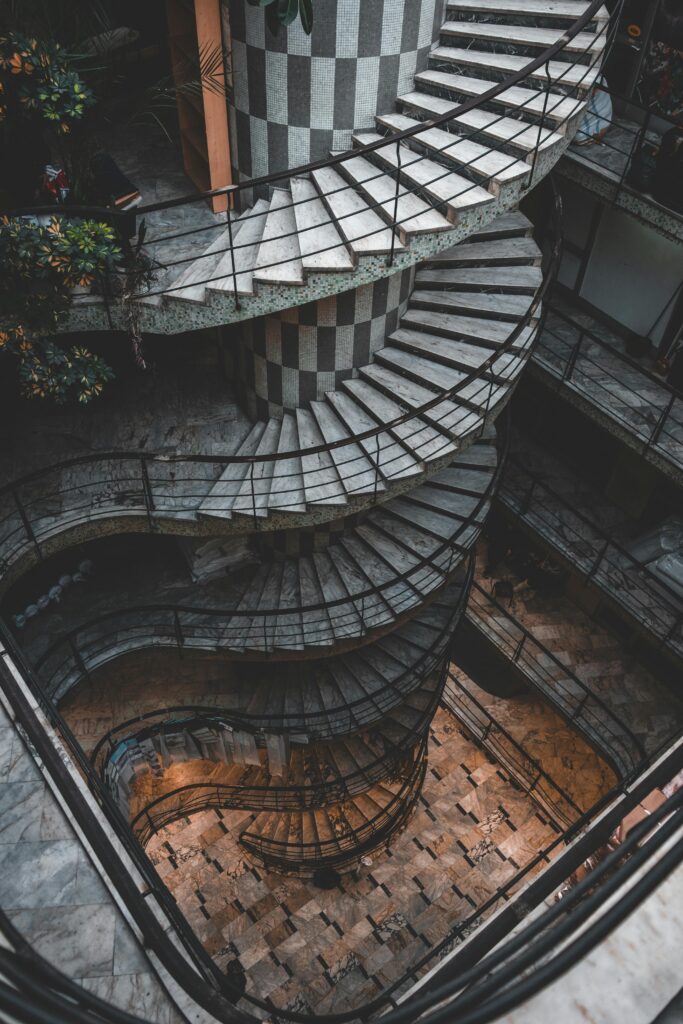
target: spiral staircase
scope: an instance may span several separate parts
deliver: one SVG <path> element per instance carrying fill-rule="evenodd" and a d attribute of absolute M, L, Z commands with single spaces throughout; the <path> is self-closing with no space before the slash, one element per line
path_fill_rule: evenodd
<path fill-rule="evenodd" d="M 425 777 L 430 720 L 441 699 L 449 646 L 469 588 L 468 562 L 495 491 L 505 432 L 495 426 L 533 349 L 547 277 L 530 223 L 517 207 L 523 195 L 546 175 L 571 141 L 601 67 L 609 23 L 605 7 L 572 0 L 448 0 L 439 39 L 394 111 L 377 113 L 375 128 L 353 132 L 353 150 L 271 180 L 272 195 L 245 206 L 252 182 L 230 189 L 243 209 L 198 235 L 193 260 L 164 269 L 157 284 L 135 298 L 141 328 L 164 334 L 253 320 L 411 271 L 411 291 L 398 323 L 366 362 L 353 364 L 338 385 L 308 402 L 256 420 L 230 450 L 177 458 L 151 450 L 93 453 L 46 467 L 30 452 L 31 472 L 0 489 L 0 551 L 6 587 L 42 559 L 83 540 L 128 530 L 200 538 L 245 534 L 257 563 L 225 601 L 162 610 L 112 594 L 107 611 L 69 624 L 68 636 L 46 648 L 33 630 L 19 638 L 53 707 L 104 665 L 157 646 L 210 651 L 242 666 L 243 678 L 222 707 L 161 708 L 151 719 L 118 723 L 93 753 L 91 785 L 103 783 L 143 843 L 165 824 L 204 807 L 236 807 L 249 812 L 239 840 L 248 859 L 274 871 L 317 877 L 322 869 L 349 871 L 387 845 L 409 820 Z M 117 328 L 124 315 L 118 303 L 95 296 L 76 296 L 64 330 Z M 168 788 L 172 765 L 181 762 L 197 772 L 188 785 Z M 155 208 L 140 213 L 153 225 Z"/>

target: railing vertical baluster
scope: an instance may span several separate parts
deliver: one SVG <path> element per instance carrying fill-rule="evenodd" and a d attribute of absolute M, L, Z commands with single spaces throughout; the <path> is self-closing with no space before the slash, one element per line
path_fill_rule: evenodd
<path fill-rule="evenodd" d="M 373 500 L 375 504 L 377 502 L 377 498 L 379 479 L 379 463 L 380 447 L 379 432 L 375 436 L 375 472 L 374 477 Z"/>
<path fill-rule="evenodd" d="M 394 261 L 396 234 L 396 230 L 398 218 L 398 207 L 400 187 L 401 154 L 400 147 L 400 142 L 396 142 L 396 185 L 394 198 L 393 219 L 393 223 L 391 235 L 391 243 L 387 266 L 393 266 Z"/>
<path fill-rule="evenodd" d="M 552 82 L 549 66 L 551 61 L 546 61 L 544 68 L 546 79 L 543 107 L 534 150 L 531 169 L 526 187 L 528 189 L 532 187 L 536 167 L 537 163 L 539 150 L 542 139 L 542 134 L 544 130 L 550 89 Z"/>
<path fill-rule="evenodd" d="M 13 488 L 12 495 L 23 526 L 29 540 L 35 548 L 38 556 L 42 561 L 42 551 L 29 520 L 26 510 L 20 498 L 18 491 Z"/>
<path fill-rule="evenodd" d="M 249 472 L 248 470 L 251 497 L 252 511 L 252 516 L 254 529 L 258 528 L 258 521 L 256 511 L 255 491 L 254 482 L 254 462 L 249 462 Z"/>
<path fill-rule="evenodd" d="M 656 444 L 658 441 L 666 421 L 673 407 L 676 396 L 673 392 L 665 408 L 663 409 L 658 421 L 647 443 L 647 447 Z"/>
<path fill-rule="evenodd" d="M 609 547 L 609 540 L 607 540 L 599 552 L 590 570 L 587 575 L 586 582 L 592 579 L 598 570 L 606 554 Z"/>
<path fill-rule="evenodd" d="M 235 309 L 239 311 L 241 309 L 237 286 L 237 279 L 233 238 L 232 216 L 231 215 L 234 204 L 230 202 L 231 195 L 229 197 L 228 208 L 226 212 L 226 217 L 228 228 L 228 232 L 229 248 L 231 260 L 231 272 Z"/>
<path fill-rule="evenodd" d="M 146 509 L 150 532 L 155 532 L 155 525 L 153 517 L 155 506 L 153 494 L 149 477 L 146 458 L 143 455 L 140 459 L 141 476 Z"/>
<path fill-rule="evenodd" d="M 583 330 L 581 330 L 577 343 L 570 354 L 567 364 L 562 376 L 563 382 L 569 381 L 572 377 L 577 360 L 585 334 Z"/>
<path fill-rule="evenodd" d="M 174 608 L 173 612 L 174 624 L 174 629 L 177 643 L 180 650 L 182 651 L 185 641 L 179 616 L 177 609 Z"/>
<path fill-rule="evenodd" d="M 515 663 L 518 661 L 524 647 L 526 639 L 526 634 L 524 633 L 521 637 L 518 643 L 513 656 L 513 660 Z"/>
<path fill-rule="evenodd" d="M 67 640 L 75 661 L 80 671 L 87 680 L 90 685 L 92 685 L 92 679 L 78 647 L 74 639 L 72 634 L 69 634 Z"/>
<path fill-rule="evenodd" d="M 521 515 L 525 515 L 529 510 L 531 503 L 531 501 L 536 484 L 536 480 L 532 478 L 531 484 L 521 503 L 520 511 Z"/>

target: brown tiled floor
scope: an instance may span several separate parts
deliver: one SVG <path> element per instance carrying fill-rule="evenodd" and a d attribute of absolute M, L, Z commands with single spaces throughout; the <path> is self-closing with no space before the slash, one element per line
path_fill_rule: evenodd
<path fill-rule="evenodd" d="M 248 991 L 283 1007 L 339 1012 L 362 1004 L 403 975 L 457 924 L 466 920 L 558 834 L 527 795 L 517 789 L 471 740 L 464 736 L 449 713 L 440 709 L 434 720 L 429 753 L 429 767 L 422 798 L 405 831 L 395 839 L 389 851 L 379 853 L 355 876 L 347 874 L 333 891 L 322 891 L 308 882 L 255 869 L 243 857 L 236 837 L 250 819 L 248 812 L 202 812 L 162 830 L 146 849 L 201 941 L 222 967 L 237 956 L 247 973 Z"/>
<path fill-rule="evenodd" d="M 506 699 L 491 695 L 476 685 L 460 668 L 452 663 L 451 671 L 486 710 L 541 766 L 582 811 L 588 811 L 617 781 L 616 773 L 576 730 L 572 727 L 539 696 L 529 693 Z"/>

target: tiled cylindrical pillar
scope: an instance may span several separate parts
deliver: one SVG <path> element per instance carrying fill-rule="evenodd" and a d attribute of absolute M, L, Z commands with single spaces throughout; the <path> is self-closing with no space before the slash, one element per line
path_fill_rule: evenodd
<path fill-rule="evenodd" d="M 370 362 L 373 353 L 386 345 L 386 336 L 395 330 L 404 311 L 412 288 L 414 267 L 392 276 L 344 293 L 247 322 L 243 328 L 243 340 L 238 353 L 236 369 L 240 395 L 244 396 L 247 411 L 254 419 L 263 419 L 305 406 L 312 400 L 322 399 L 326 391 L 336 390 L 343 379 L 351 377 L 355 369 Z"/>
<path fill-rule="evenodd" d="M 264 9 L 240 0 L 223 0 L 225 18 L 229 23 L 233 95 L 230 106 L 232 155 L 238 181 L 284 170 L 328 156 L 329 151 L 350 148 L 352 130 L 373 128 L 375 114 L 394 110 L 397 95 L 411 90 L 415 72 L 426 68 L 428 51 L 437 39 L 445 4 L 443 0 L 314 0 L 314 21 L 311 36 L 305 35 L 299 19 L 274 37 L 266 25 Z"/>

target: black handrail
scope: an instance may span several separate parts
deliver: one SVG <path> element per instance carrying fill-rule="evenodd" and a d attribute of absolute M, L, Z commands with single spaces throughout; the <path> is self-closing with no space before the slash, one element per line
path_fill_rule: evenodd
<path fill-rule="evenodd" d="M 497 752 L 501 749 L 491 739 L 491 733 L 500 733 L 521 759 L 521 763 L 511 764 L 499 755 L 498 761 L 514 773 L 516 779 L 534 800 L 550 806 L 551 810 L 566 827 L 575 819 L 567 818 L 566 814 L 552 798 L 543 796 L 543 802 L 537 795 L 539 783 L 541 779 L 550 785 L 579 817 L 583 812 L 566 790 L 555 781 L 536 758 L 529 754 L 523 746 L 490 712 L 449 669 L 449 671 L 441 702 L 454 716 L 458 718 L 482 745 Z M 480 736 L 475 729 L 474 722 L 462 712 L 468 710 L 463 704 L 471 703 L 487 722 Z M 451 695 L 451 688 L 460 691 L 463 697 Z M 533 768 L 533 774 L 524 772 L 527 763 Z M 457 701 L 464 701 L 462 706 Z"/>
<path fill-rule="evenodd" d="M 644 574 L 655 588 L 663 591 L 666 596 L 665 603 L 669 603 L 669 611 L 676 617 L 681 617 L 681 599 L 664 580 L 660 580 L 646 565 L 629 552 L 603 529 L 573 505 L 563 496 L 547 483 L 541 474 L 532 471 L 512 452 L 509 456 L 508 464 L 514 464 L 516 470 L 523 474 L 532 481 L 532 487 L 534 491 L 538 488 L 546 491 L 557 502 L 567 509 L 592 530 L 605 542 L 612 546 L 624 560 Z M 500 495 L 505 488 L 505 479 L 499 493 Z"/>
<path fill-rule="evenodd" d="M 427 666 L 441 657 L 467 599 L 474 568 L 474 556 L 470 555 L 456 603 L 446 625 L 435 637 L 434 641 L 415 662 L 405 667 L 402 673 L 393 680 L 390 689 L 395 693 L 391 700 L 383 702 L 382 691 L 374 691 L 369 695 L 356 698 L 337 707 L 318 711 L 280 712 L 275 715 L 241 713 L 220 706 L 174 705 L 143 713 L 118 724 L 101 737 L 89 755 L 92 762 L 100 773 L 104 770 L 114 748 L 116 735 L 124 737 L 134 735 L 133 728 L 152 718 L 168 715 L 197 713 L 211 719 L 230 724 L 245 731 L 257 732 L 276 731 L 282 733 L 315 729 L 317 738 L 324 738 L 326 733 L 317 731 L 336 715 L 353 723 L 353 730 L 376 721 L 379 712 L 384 715 L 418 688 L 420 677 L 424 677 Z M 403 692 L 401 682 L 412 677 L 414 685 Z M 368 718 L 361 718 L 361 710 L 366 704 L 370 713 Z M 104 749 L 108 744 L 110 748 L 102 758 Z M 344 735 L 343 731 L 335 733 L 329 735 Z"/>
<path fill-rule="evenodd" d="M 372 597 L 379 598 L 386 592 L 394 592 L 398 584 L 405 584 L 405 594 L 415 597 L 414 585 L 421 578 L 415 574 L 429 567 L 442 577 L 442 587 L 461 565 L 476 540 L 474 531 L 464 547 L 457 539 L 474 525 L 481 527 L 481 513 L 491 503 L 506 460 L 508 434 L 506 430 L 503 445 L 503 454 L 499 457 L 495 472 L 491 476 L 487 488 L 467 520 L 461 523 L 453 537 L 442 540 L 429 555 L 420 556 L 413 566 L 393 576 L 383 583 L 369 585 L 367 589 L 349 596 L 298 606 L 250 609 L 206 608 L 165 603 L 128 606 L 124 612 L 116 610 L 104 613 L 67 632 L 66 636 L 56 641 L 36 662 L 37 671 L 42 671 L 58 649 L 66 645 L 69 649 L 71 658 L 75 658 L 74 650 L 78 651 L 77 636 L 81 633 L 105 622 L 113 621 L 134 611 L 138 622 L 142 613 L 170 612 L 173 617 L 173 629 L 168 635 L 178 644 L 177 616 L 183 612 L 194 616 L 203 615 L 223 621 L 229 616 L 264 620 L 281 616 L 285 619 L 296 612 L 313 611 L 325 611 L 326 638 L 332 629 L 329 610 L 338 606 L 345 607 Z M 450 555 L 447 569 L 438 565 L 437 558 L 448 551 Z M 261 630 L 257 627 L 257 633 L 261 639 Z"/>
<path fill-rule="evenodd" d="M 197 976 L 169 941 L 165 932 L 144 902 L 100 824 L 75 788 L 66 768 L 3 662 L 0 667 L 4 680 L 4 692 L 30 741 L 39 753 L 47 770 L 56 779 L 75 819 L 84 830 L 96 855 L 114 882 L 151 948 L 159 955 L 164 965 L 195 999 L 226 1024 L 234 1019 L 235 1009 L 227 1010 L 224 997 L 197 980 Z M 102 808 L 120 836 L 127 854 L 142 872 L 150 888 L 171 920 L 181 941 L 204 976 L 230 999 L 230 987 L 197 941 L 177 907 L 134 841 L 114 803 L 103 788 L 66 724 L 55 710 L 11 637 L 0 625 L 0 633 L 13 661 L 30 685 L 42 711 L 59 731 Z M 649 791 L 649 787 L 636 784 L 638 773 L 633 773 L 609 791 L 563 835 L 556 838 L 547 848 L 516 874 L 469 919 L 461 924 L 407 973 L 410 978 L 484 913 L 540 864 L 561 844 L 577 836 L 593 817 L 616 799 L 621 798 L 601 823 L 600 835 L 605 836 L 605 828 L 615 828 L 624 813 Z M 589 833 L 567 856 L 566 875 L 572 872 L 592 849 Z M 383 1006 L 405 979 L 401 979 L 361 1009 L 364 1018 Z M 348 1024 L 358 1016 L 358 1010 L 316 1018 L 329 1024 Z M 277 1009 L 278 1015 L 285 1019 L 307 1024 L 313 1019 L 307 1015 Z M 272 1013 L 273 1007 L 247 995 L 248 1000 Z M 253 1018 L 241 1014 L 239 1019 L 251 1023 Z M 678 750 L 676 764 L 682 761 Z M 653 764 L 655 754 L 646 763 Z"/>
<path fill-rule="evenodd" d="M 515 632 L 521 634 L 521 640 L 514 644 L 513 662 L 517 664 L 522 648 L 532 644 L 542 652 L 544 659 L 552 663 L 562 673 L 562 677 L 569 680 L 584 693 L 584 698 L 593 701 L 616 725 L 619 731 L 624 732 L 640 757 L 640 761 L 632 762 L 630 767 L 635 767 L 647 756 L 644 745 L 631 729 L 613 712 L 600 696 L 595 693 L 565 664 L 551 651 L 525 626 L 497 601 L 493 594 L 489 593 L 475 580 L 471 585 L 466 616 L 476 627 L 476 623 L 469 609 L 476 607 L 476 595 L 480 595 L 485 601 L 495 609 L 498 615 L 496 625 L 500 625 L 501 616 L 513 625 Z M 539 690 L 538 679 L 532 673 L 525 673 L 525 677 Z M 485 619 L 486 625 L 491 629 L 489 620 Z M 578 717 L 571 720 L 577 725 Z M 546 690 L 541 690 L 544 695 L 548 695 Z M 609 758 L 613 760 L 613 755 Z"/>
<path fill-rule="evenodd" d="M 414 137 L 424 131 L 439 127 L 456 117 L 462 115 L 495 98 L 507 89 L 518 84 L 543 67 L 567 46 L 583 28 L 591 22 L 603 5 L 603 0 L 591 0 L 590 4 L 571 26 L 559 35 L 557 41 L 542 51 L 538 57 L 532 59 L 521 69 L 493 86 L 485 92 L 470 98 L 439 117 L 422 122 L 417 126 L 393 134 L 389 139 L 382 139 L 358 149 L 342 152 L 330 157 L 273 173 L 252 178 L 238 184 L 195 192 L 171 199 L 138 207 L 136 213 L 140 216 L 181 206 L 189 205 L 220 196 L 232 196 L 242 191 L 247 191 L 279 181 L 308 174 L 312 171 L 335 166 L 349 159 Z M 34 205 L 13 210 L 0 211 L 10 216 L 26 213 L 40 215 L 55 214 L 55 207 Z M 101 215 L 111 216 L 113 211 L 107 207 L 87 206 L 82 209 Z M 596 32 L 586 52 L 595 51 L 594 42 L 599 39 L 610 23 L 606 20 L 602 29 Z M 81 207 L 69 207 L 70 212 Z"/>

